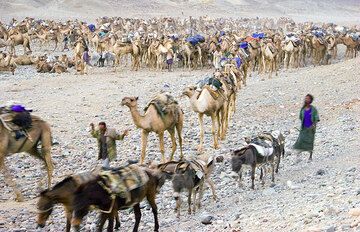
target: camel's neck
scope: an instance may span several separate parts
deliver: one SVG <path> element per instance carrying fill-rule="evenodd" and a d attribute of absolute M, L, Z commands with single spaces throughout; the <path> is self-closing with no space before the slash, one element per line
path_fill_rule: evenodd
<path fill-rule="evenodd" d="M 200 113 L 205 111 L 204 105 L 203 103 L 205 102 L 201 102 L 201 98 L 200 100 L 199 95 L 202 93 L 198 91 L 195 91 L 191 97 L 190 95 L 190 102 L 194 111 Z"/>
<path fill-rule="evenodd" d="M 139 128 L 146 129 L 148 126 L 146 122 L 145 124 L 145 117 L 141 115 L 140 114 L 137 107 L 130 107 L 129 106 L 132 117 L 133 120 L 135 125 Z"/>

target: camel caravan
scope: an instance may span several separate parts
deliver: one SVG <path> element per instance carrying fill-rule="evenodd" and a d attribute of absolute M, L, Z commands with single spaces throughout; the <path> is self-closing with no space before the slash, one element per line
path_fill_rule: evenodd
<path fill-rule="evenodd" d="M 111 66 L 116 70 L 130 62 L 132 71 L 147 68 L 158 71 L 182 68 L 188 70 L 210 68 L 215 70 L 211 75 L 182 89 L 182 96 L 188 99 L 192 110 L 198 117 L 200 130 L 196 156 L 188 155 L 183 148 L 183 128 L 187 121 L 182 107 L 175 97 L 163 91 L 150 98 L 143 112 L 138 107 L 138 97 L 126 96 L 121 101 L 121 105 L 128 110 L 135 126 L 141 130 L 141 149 L 139 161 L 131 161 L 119 167 L 97 167 L 85 173 L 72 174 L 53 186 L 51 182 L 55 168 L 51 159 L 52 134 L 49 124 L 33 114 L 31 110 L 18 103 L 10 102 L 0 108 L 0 167 L 5 177 L 6 184 L 13 188 L 17 201 L 23 201 L 24 197 L 12 178 L 11 172 L 5 164 L 5 157 L 9 155 L 24 152 L 37 158 L 43 162 L 47 171 L 47 188 L 39 194 L 37 205 L 37 225 L 44 228 L 56 204 L 64 206 L 66 220 L 65 231 L 81 231 L 85 216 L 95 208 L 99 212 L 98 231 L 102 231 L 107 221 L 107 232 L 120 228 L 119 211 L 132 209 L 135 216 L 133 231 L 138 231 L 141 219 L 141 203 L 146 197 L 154 217 L 154 231 L 159 231 L 160 227 L 156 197 L 167 180 L 172 184 L 176 216 L 181 218 L 183 191 L 187 194 L 187 214 L 195 214 L 201 207 L 206 184 L 210 186 L 213 200 L 217 201 L 216 186 L 212 179 L 213 171 L 217 162 L 222 162 L 223 157 L 216 157 L 204 152 L 205 123 L 204 116 L 211 118 L 212 149 L 219 149 L 228 134 L 228 129 L 236 109 L 237 92 L 246 87 L 247 79 L 253 72 L 266 73 L 270 78 L 278 72 L 279 68 L 299 68 L 310 64 L 315 65 L 328 64 L 337 58 L 337 44 L 347 45 L 346 58 L 355 58 L 359 45 L 359 31 L 355 28 L 346 28 L 331 24 L 325 24 L 320 27 L 312 23 L 297 24 L 290 19 L 280 18 L 277 22 L 269 19 L 210 19 L 206 17 L 195 19 L 154 18 L 146 20 L 102 17 L 97 20 L 96 25 L 78 21 L 59 22 L 27 18 L 20 22 L 14 20 L 8 25 L 1 24 L 0 37 L 8 51 L 1 53 L 0 70 L 14 72 L 19 65 L 34 65 L 38 73 L 62 73 L 74 68 L 79 75 L 89 73 L 88 66 Z M 256 132 L 251 138 L 246 138 L 244 146 L 234 148 L 230 158 L 231 170 L 239 183 L 239 188 L 243 188 L 243 166 L 251 167 L 251 188 L 255 189 L 255 174 L 260 171 L 261 184 L 265 184 L 267 173 L 271 173 L 271 181 L 275 182 L 281 159 L 285 153 L 285 138 L 281 131 Z M 123 140 L 126 134 L 119 135 L 114 131 L 100 137 L 92 125 L 92 135 L 100 143 L 109 142 L 110 146 L 99 146 L 99 156 L 105 151 L 116 155 L 116 140 Z M 153 131 L 159 138 L 159 164 L 146 157 L 148 137 Z M 45 54 L 33 55 L 34 44 L 39 43 L 42 48 L 53 44 L 53 51 L 59 48 L 59 42 L 65 43 L 61 55 Z M 172 147 L 170 155 L 166 157 L 164 133 L 169 132 Z M 23 44 L 23 54 L 19 55 L 15 47 Z"/>
<path fill-rule="evenodd" d="M 50 127 L 46 122 L 31 113 L 32 111 L 20 104 L 11 102 L 0 108 L 1 166 L 7 185 L 13 188 L 16 195 L 16 200 L 23 201 L 24 197 L 13 180 L 10 170 L 5 166 L 5 156 L 22 152 L 35 156 L 44 162 L 47 172 L 48 188 L 40 193 L 37 206 L 38 210 L 37 222 L 39 227 L 45 227 L 47 221 L 56 205 L 60 204 L 64 206 L 66 219 L 66 231 L 74 230 L 79 231 L 85 216 L 94 208 L 100 210 L 100 217 L 97 230 L 101 231 L 107 221 L 108 232 L 120 227 L 118 211 L 132 208 L 135 215 L 135 222 L 133 231 L 138 231 L 141 217 L 140 203 L 146 198 L 150 205 L 154 216 L 154 230 L 159 231 L 159 222 L 156 201 L 156 196 L 166 181 L 171 181 L 173 188 L 176 216 L 181 218 L 182 204 L 182 192 L 186 192 L 188 196 L 188 213 L 193 214 L 201 208 L 205 184 L 210 186 L 214 202 L 217 200 L 216 191 L 216 186 L 212 179 L 212 175 L 216 162 L 215 157 L 204 152 L 204 115 L 209 116 L 211 120 L 213 143 L 213 149 L 218 149 L 221 141 L 226 138 L 227 129 L 236 109 L 235 105 L 237 92 L 244 86 L 244 81 L 241 75 L 237 73 L 236 67 L 231 63 L 225 65 L 224 69 L 216 71 L 213 75 L 183 89 L 183 96 L 189 98 L 192 109 L 199 116 L 200 134 L 197 156 L 191 156 L 183 152 L 183 127 L 186 122 L 183 110 L 176 99 L 167 92 L 162 91 L 150 99 L 142 114 L 138 108 L 138 97 L 124 97 L 121 102 L 122 106 L 129 108 L 135 126 L 141 130 L 141 151 L 139 163 L 133 161 L 116 168 L 104 167 L 95 167 L 87 173 L 75 174 L 64 179 L 51 188 L 51 183 L 54 167 L 51 157 L 52 136 Z M 278 171 L 281 157 L 284 153 L 284 138 L 281 133 L 277 131 L 262 133 L 252 138 L 248 145 L 234 152 L 232 156 L 232 170 L 241 177 L 241 165 L 251 165 L 253 177 L 257 168 L 261 171 L 261 180 L 265 183 L 267 169 L 271 168 L 272 172 L 271 180 L 275 181 L 274 172 Z M 154 131 L 159 137 L 161 160 L 158 164 L 146 158 L 146 149 L 148 134 Z M 166 130 L 170 134 L 172 149 L 169 158 L 165 156 L 164 134 Z M 124 135 L 110 135 L 112 131 L 106 136 L 114 136 L 123 139 Z M 252 187 L 254 189 L 254 177 Z"/>
<path fill-rule="evenodd" d="M 337 47 L 341 44 L 346 46 L 345 60 L 356 57 L 360 47 L 360 30 L 356 27 L 349 28 L 333 24 L 316 24 L 312 22 L 296 23 L 289 18 L 269 19 L 251 19 L 247 18 L 237 19 L 213 19 L 205 17 L 181 19 L 172 18 L 130 19 L 112 17 L 97 18 L 96 23 L 88 23 L 77 20 L 69 20 L 65 22 L 27 18 L 21 21 L 14 19 L 8 24 L 0 22 L 0 47 L 6 51 L 6 57 L 11 56 L 7 61 L 4 57 L 0 60 L 1 70 L 13 72 L 14 67 L 10 68 L 8 63 L 19 65 L 37 65 L 42 62 L 40 56 L 44 56 L 43 51 L 51 59 L 41 63 L 48 68 L 37 68 L 37 72 L 51 72 L 62 73 L 73 67 L 78 74 L 88 74 L 88 66 L 97 67 L 111 66 L 115 72 L 124 68 L 130 62 L 131 70 L 135 71 L 145 68 L 156 71 L 165 70 L 172 71 L 175 67 L 189 69 L 218 68 L 224 62 L 232 62 L 246 76 L 252 72 L 256 71 L 260 74 L 267 73 L 270 77 L 280 69 L 297 68 L 309 65 L 324 65 L 338 60 Z M 52 53 L 56 51 L 68 57 L 68 62 L 56 59 Z M 18 45 L 22 47 L 23 55 L 18 57 L 15 52 Z M 34 60 L 34 62 L 23 62 L 23 60 Z M 31 55 L 40 51 L 41 55 Z"/>

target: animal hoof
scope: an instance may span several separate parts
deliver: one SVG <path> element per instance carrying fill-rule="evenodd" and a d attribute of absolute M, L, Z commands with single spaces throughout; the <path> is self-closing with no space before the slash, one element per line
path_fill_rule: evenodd
<path fill-rule="evenodd" d="M 17 195 L 19 196 L 16 196 L 15 200 L 18 202 L 24 202 L 24 197 L 21 195 Z"/>

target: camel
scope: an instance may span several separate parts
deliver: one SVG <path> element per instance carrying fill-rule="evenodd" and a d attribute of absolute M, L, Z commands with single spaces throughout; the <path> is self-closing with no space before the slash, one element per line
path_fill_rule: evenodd
<path fill-rule="evenodd" d="M 60 40 L 60 34 L 59 30 L 58 32 L 42 30 L 42 33 L 40 34 L 35 32 L 36 36 L 40 39 L 41 43 L 40 47 L 41 46 L 42 48 L 45 44 L 49 44 L 51 42 L 49 41 L 54 41 L 55 45 L 55 46 L 53 50 L 54 52 L 57 49 L 58 43 Z"/>
<path fill-rule="evenodd" d="M 85 65 L 83 61 L 82 56 L 86 48 L 86 46 L 85 42 L 83 38 L 79 38 L 76 43 L 75 46 L 74 53 L 76 54 L 74 55 L 75 61 L 75 66 L 77 70 L 80 69 L 78 66 L 83 66 Z"/>
<path fill-rule="evenodd" d="M 212 127 L 213 145 L 215 149 L 219 149 L 219 145 L 218 138 L 222 136 L 221 125 L 221 115 L 224 115 L 224 105 L 226 102 L 225 96 L 220 96 L 216 99 L 214 99 L 207 88 L 205 88 L 200 92 L 196 90 L 196 86 L 190 86 L 184 89 L 183 94 L 188 97 L 193 110 L 198 113 L 198 117 L 200 125 L 200 142 L 198 147 L 198 151 L 202 153 L 203 149 L 204 132 L 203 117 L 205 115 L 210 116 L 212 121 Z"/>
<path fill-rule="evenodd" d="M 8 32 L 1 22 L 0 23 L 0 38 L 4 39 L 5 41 L 7 40 L 9 36 Z"/>
<path fill-rule="evenodd" d="M 51 185 L 51 181 L 52 175 L 54 169 L 51 157 L 51 132 L 49 124 L 38 117 L 32 115 L 32 127 L 27 132 L 28 136 L 24 138 L 17 140 L 13 137 L 12 132 L 9 131 L 2 120 L 0 120 L 0 170 L 2 169 L 5 178 L 5 182 L 12 187 L 16 195 L 16 201 L 23 201 L 24 199 L 22 194 L 19 190 L 8 169 L 5 164 L 5 158 L 6 156 L 18 153 L 25 152 L 43 161 L 45 164 L 47 170 L 48 182 L 48 189 Z M 41 153 L 38 149 L 39 144 L 41 144 Z"/>
<path fill-rule="evenodd" d="M 184 59 L 185 63 L 185 67 L 187 66 L 190 71 L 191 69 L 191 57 L 194 57 L 194 63 L 193 65 L 195 69 L 199 63 L 202 69 L 203 65 L 202 58 L 202 54 L 201 47 L 198 45 L 194 46 L 187 42 L 182 45 L 182 50 L 183 50 L 185 55 Z"/>
<path fill-rule="evenodd" d="M 250 70 L 255 71 L 257 66 L 258 67 L 260 72 L 261 60 L 261 50 L 259 42 L 257 40 L 253 39 L 248 42 L 249 45 L 248 48 L 250 56 L 250 60 L 249 65 Z"/>
<path fill-rule="evenodd" d="M 0 59 L 0 71 L 9 71 L 14 75 L 15 70 L 17 66 L 16 63 L 14 63 L 13 59 L 12 54 L 8 54 L 5 58 Z M 3 57 L 6 54 L 2 54 Z"/>
<path fill-rule="evenodd" d="M 262 59 L 263 69 L 265 72 L 269 72 L 269 78 L 273 77 L 272 76 L 272 73 L 275 71 L 277 77 L 277 58 L 278 52 L 274 45 L 270 42 L 264 42 L 263 46 L 262 47 Z"/>
<path fill-rule="evenodd" d="M 115 62 L 114 69 L 116 73 L 117 64 L 118 65 L 119 65 L 121 58 L 126 55 L 130 54 L 132 58 L 132 70 L 133 70 L 137 71 L 140 67 L 141 50 L 140 41 L 135 41 L 132 43 L 117 43 L 112 47 L 112 51 L 115 55 Z"/>
<path fill-rule="evenodd" d="M 285 41 L 285 43 L 283 47 L 283 50 L 285 54 L 284 59 L 284 68 L 288 69 L 290 67 L 288 66 L 295 68 L 299 67 L 299 46 L 294 43 L 293 41 L 289 40 L 287 41 Z"/>
<path fill-rule="evenodd" d="M 358 47 L 360 43 L 358 41 L 354 41 L 349 35 L 341 35 L 343 36 L 339 36 L 338 41 L 346 46 L 345 58 L 348 59 L 355 58 L 357 55 L 357 47 Z"/>
<path fill-rule="evenodd" d="M 221 141 L 225 139 L 230 118 L 235 112 L 236 108 L 236 104 L 237 82 L 237 77 L 232 69 L 227 65 L 224 72 L 222 72 L 218 71 L 214 73 L 214 76 L 222 83 L 222 87 L 224 90 L 224 96 L 225 94 L 227 100 L 224 105 L 222 120 L 221 127 L 221 131 L 223 132 L 220 137 Z"/>
<path fill-rule="evenodd" d="M 14 57 L 14 62 L 18 65 L 31 65 L 35 64 L 39 61 L 39 57 L 35 56 L 23 55 L 18 56 Z"/>
<path fill-rule="evenodd" d="M 164 137 L 164 132 L 168 131 L 170 135 L 172 143 L 172 150 L 170 160 L 172 160 L 177 146 L 175 136 L 175 129 L 178 136 L 178 140 L 180 148 L 180 159 L 184 158 L 183 157 L 182 144 L 182 132 L 184 117 L 183 112 L 180 107 L 177 103 L 172 102 L 171 105 L 166 105 L 169 111 L 162 116 L 160 114 L 157 108 L 156 103 L 151 103 L 154 101 L 151 101 L 146 110 L 144 115 L 140 115 L 138 108 L 138 97 L 126 97 L 122 99 L 122 105 L 129 107 L 134 124 L 139 128 L 142 129 L 142 138 L 141 136 L 142 146 L 140 164 L 144 164 L 148 135 L 150 132 L 154 132 L 159 135 L 161 158 L 162 163 L 166 162 L 165 158 Z M 162 102 L 168 102 L 169 96 L 165 94 L 158 94 L 154 100 Z"/>
<path fill-rule="evenodd" d="M 311 40 L 313 56 L 313 62 L 314 66 L 319 65 L 323 62 L 327 51 L 327 45 L 325 40 L 321 38 L 316 38 L 318 37 L 313 36 Z"/>
<path fill-rule="evenodd" d="M 15 47 L 18 45 L 23 45 L 24 50 L 24 54 L 26 54 L 26 51 L 32 52 L 30 46 L 30 38 L 28 34 L 23 34 L 19 32 L 17 33 L 15 32 L 14 34 L 10 35 L 8 39 L 10 46 L 10 51 L 14 56 L 15 54 Z"/>
<path fill-rule="evenodd" d="M 331 35 L 326 36 L 326 40 L 328 45 L 327 49 L 330 53 L 331 57 L 331 59 L 335 60 L 337 56 L 337 40 L 335 36 L 331 34 Z"/>

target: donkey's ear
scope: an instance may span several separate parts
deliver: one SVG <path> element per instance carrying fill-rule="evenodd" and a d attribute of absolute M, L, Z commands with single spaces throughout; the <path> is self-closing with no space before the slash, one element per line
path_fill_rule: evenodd
<path fill-rule="evenodd" d="M 140 98 L 138 97 L 134 98 L 137 100 Z"/>

